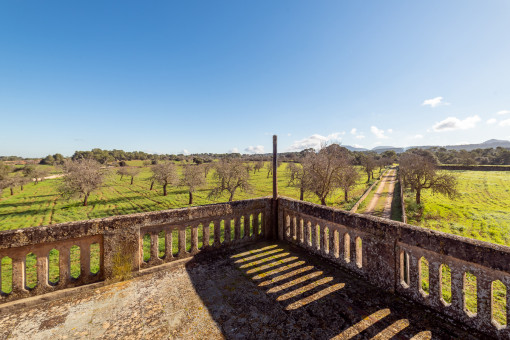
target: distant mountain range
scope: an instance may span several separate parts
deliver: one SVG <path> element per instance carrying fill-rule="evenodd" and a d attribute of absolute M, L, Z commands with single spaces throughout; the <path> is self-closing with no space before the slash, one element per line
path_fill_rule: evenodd
<path fill-rule="evenodd" d="M 436 147 L 438 148 L 442 147 L 448 150 L 465 150 L 470 151 L 476 149 L 482 149 L 502 147 L 505 148 L 510 148 L 510 141 L 504 140 L 491 139 L 482 143 L 474 144 L 453 145 L 439 146 L 427 145 L 429 146 L 415 146 L 407 147 L 379 146 L 372 149 L 360 148 L 355 147 L 347 145 L 341 145 L 351 151 L 373 151 L 379 153 L 381 153 L 385 151 L 392 150 L 397 153 L 401 153 L 409 149 L 416 148 L 424 149 L 428 149 Z"/>

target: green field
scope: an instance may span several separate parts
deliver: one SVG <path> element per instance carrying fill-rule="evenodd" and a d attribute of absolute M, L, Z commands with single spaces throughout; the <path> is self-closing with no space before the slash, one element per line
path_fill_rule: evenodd
<path fill-rule="evenodd" d="M 458 181 L 458 190 L 460 194 L 457 199 L 452 200 L 440 195 L 433 195 L 430 190 L 423 190 L 422 195 L 422 202 L 420 206 L 416 205 L 413 194 L 409 191 L 405 192 L 406 211 L 408 223 L 462 236 L 504 245 L 510 245 L 510 172 L 459 171 L 447 171 L 456 177 Z"/>
<path fill-rule="evenodd" d="M 53 224 L 70 221 L 84 220 L 119 215 L 184 207 L 188 206 L 188 194 L 186 188 L 174 186 L 169 188 L 167 197 L 163 196 L 161 185 L 155 184 L 153 191 L 149 190 L 151 173 L 149 168 L 144 168 L 140 175 L 135 178 L 134 184 L 130 186 L 130 179 L 125 177 L 121 180 L 113 168 L 104 185 L 90 196 L 88 207 L 83 207 L 80 199 L 66 200 L 60 197 L 57 191 L 59 179 L 46 180 L 36 185 L 32 183 L 27 184 L 22 192 L 19 187 L 15 189 L 15 193 L 12 197 L 7 189 L 0 197 L 0 230 L 6 230 Z M 239 200 L 272 195 L 272 176 L 267 177 L 267 171 L 263 169 L 255 174 L 251 173 L 252 192 L 248 193 L 237 191 L 234 199 Z M 347 202 L 343 201 L 343 190 L 337 190 L 327 201 L 328 205 L 348 210 L 354 205 L 367 187 L 363 175 L 358 184 L 349 195 L 351 199 Z M 296 188 L 288 186 L 288 174 L 286 170 L 287 164 L 278 167 L 278 183 L 280 195 L 298 199 L 300 191 Z M 214 201 L 207 198 L 211 188 L 213 170 L 208 175 L 209 185 L 194 193 L 194 206 L 227 201 L 228 197 L 227 193 Z M 309 193 L 304 199 L 319 204 L 317 197 Z M 133 161 L 128 164 L 138 166 L 142 165 L 142 161 Z"/>

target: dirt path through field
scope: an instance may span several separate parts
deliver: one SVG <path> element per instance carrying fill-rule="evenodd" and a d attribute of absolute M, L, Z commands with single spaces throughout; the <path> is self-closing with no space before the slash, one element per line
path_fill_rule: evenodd
<path fill-rule="evenodd" d="M 369 214 L 378 216 L 389 219 L 391 218 L 391 207 L 393 195 L 396 179 L 396 169 L 391 169 L 383 175 L 383 177 L 374 195 L 365 212 L 365 214 Z"/>

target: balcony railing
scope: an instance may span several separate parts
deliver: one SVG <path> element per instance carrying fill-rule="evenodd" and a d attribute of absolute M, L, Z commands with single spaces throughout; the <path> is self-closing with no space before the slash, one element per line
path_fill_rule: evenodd
<path fill-rule="evenodd" d="M 507 339 L 510 335 L 509 327 L 495 319 L 494 281 L 510 289 L 510 248 L 451 235 L 374 217 L 370 217 L 282 197 L 276 199 L 264 198 L 157 212 L 137 214 L 0 232 L 0 257 L 2 264 L 0 273 L 2 292 L 0 304 L 67 288 L 115 279 L 172 261 L 191 257 L 200 252 L 237 246 L 262 239 L 278 238 L 303 248 L 361 277 L 376 287 L 401 295 L 491 336 Z M 466 273 L 476 277 L 476 313 L 471 312 L 467 307 Z M 446 301 L 442 294 L 443 266 L 448 266 L 451 279 L 451 297 Z M 505 319 L 510 321 L 507 307 L 503 309 Z M 509 294 L 505 292 L 506 306 L 510 305 Z M 424 289 L 423 282 L 427 278 L 428 289 Z M 33 264 L 29 267 L 26 263 L 30 257 Z M 29 275 L 29 269 L 36 272 Z"/>

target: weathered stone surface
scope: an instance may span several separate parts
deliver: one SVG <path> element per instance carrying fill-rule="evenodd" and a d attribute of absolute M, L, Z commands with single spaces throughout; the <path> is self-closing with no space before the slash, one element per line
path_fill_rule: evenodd
<path fill-rule="evenodd" d="M 479 335 L 474 331 L 466 331 L 421 308 L 417 305 L 375 288 L 319 258 L 284 244 L 272 243 L 259 243 L 231 252 L 200 254 L 188 264 L 80 294 L 42 304 L 36 307 L 0 315 L 0 339 L 172 339 L 269 339 L 280 338 L 293 339 L 370 338 L 377 335 L 382 338 L 398 337 L 405 340 L 419 334 L 426 336 L 430 333 L 434 339 L 476 339 Z"/>

